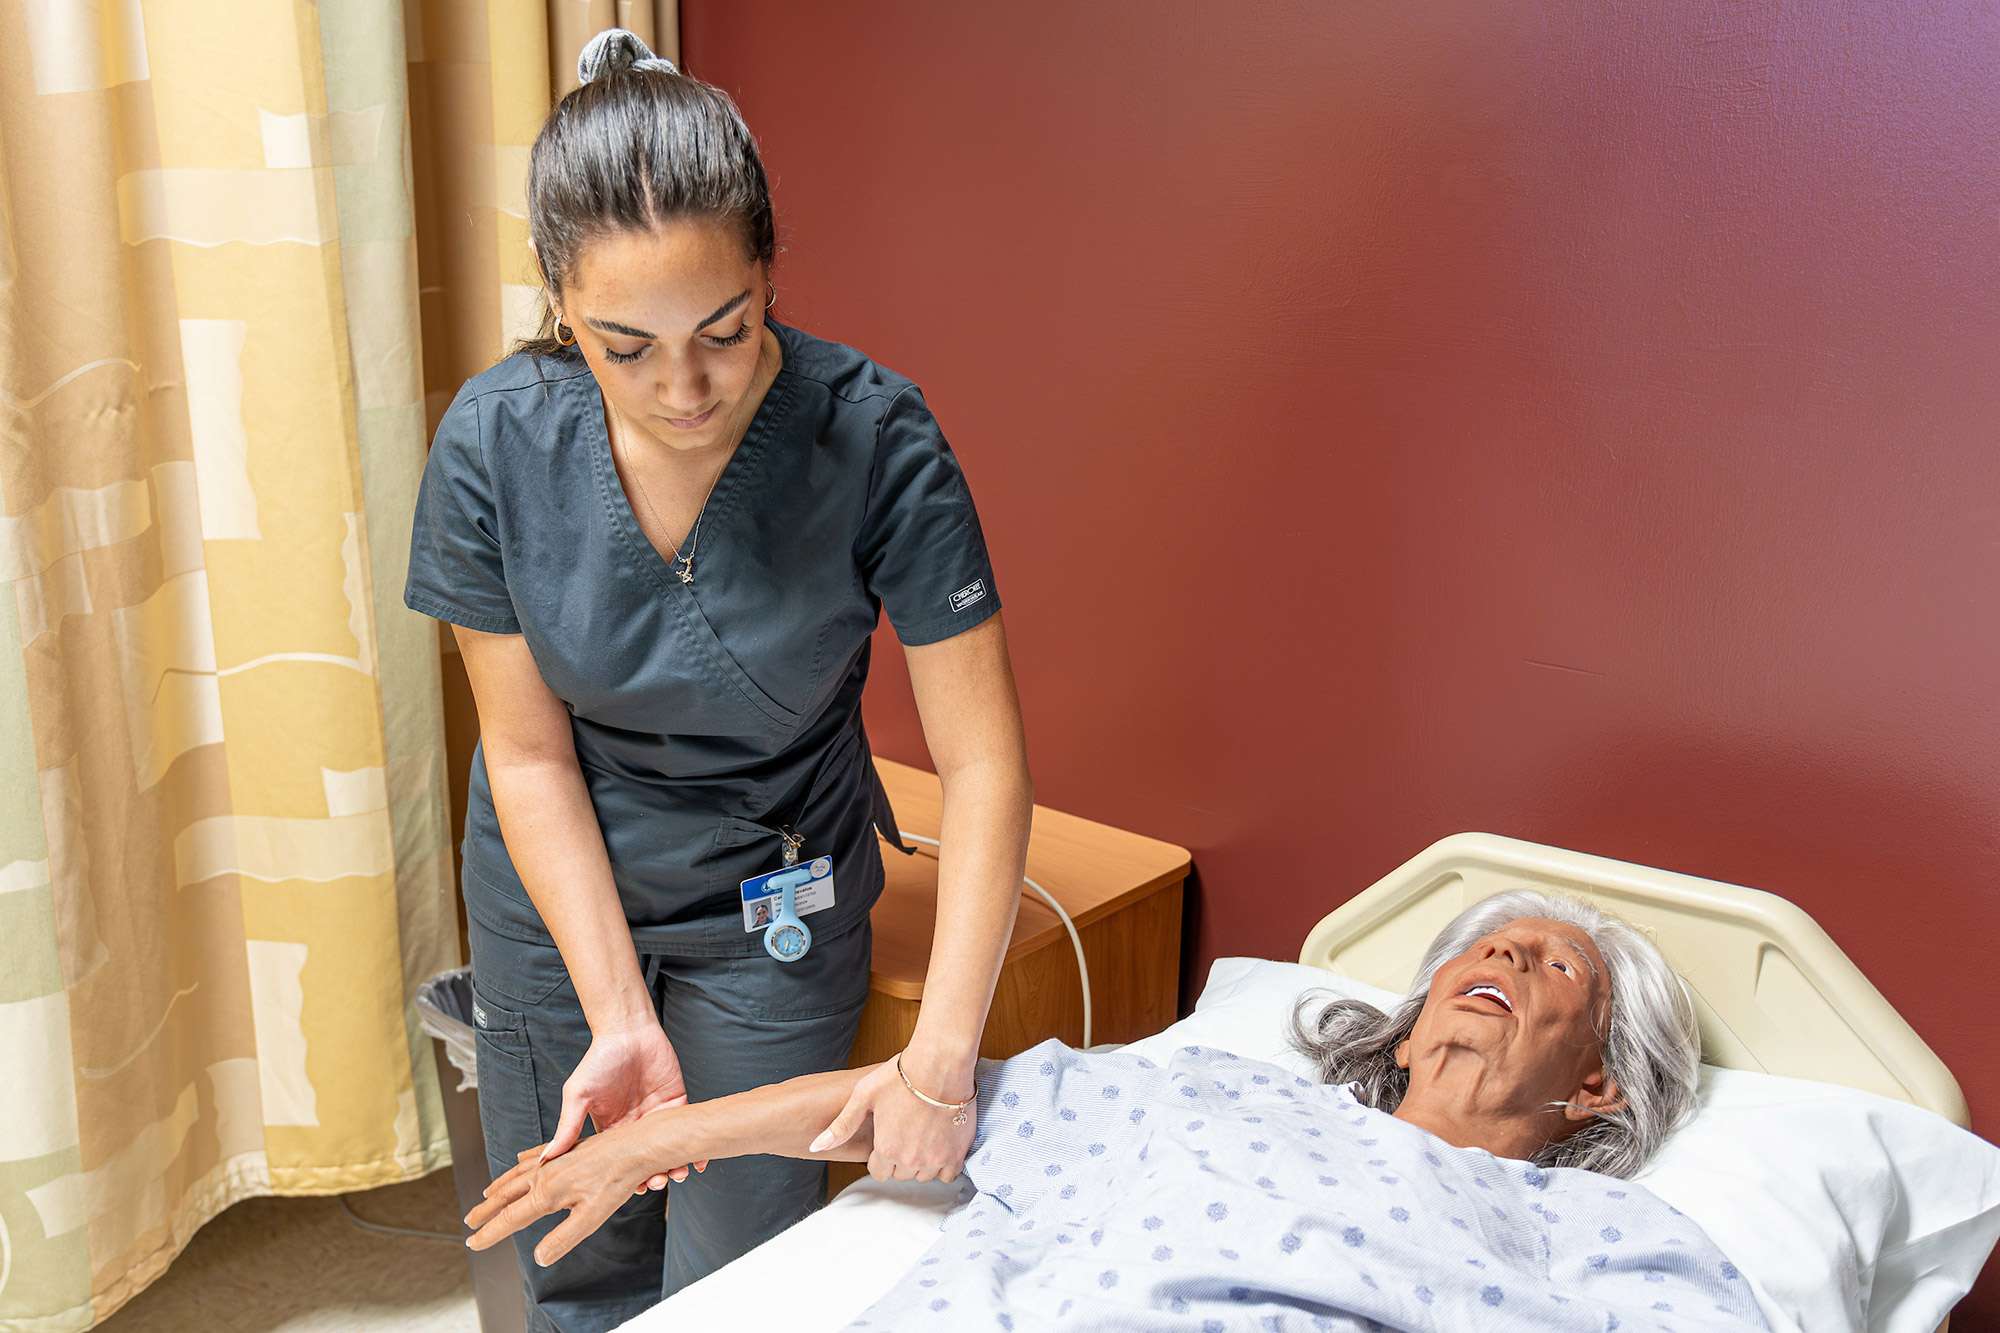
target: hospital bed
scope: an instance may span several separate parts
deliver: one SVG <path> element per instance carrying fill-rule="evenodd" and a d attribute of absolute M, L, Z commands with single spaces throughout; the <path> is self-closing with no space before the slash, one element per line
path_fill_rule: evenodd
<path fill-rule="evenodd" d="M 1314 984 L 1376 1000 L 1406 991 L 1425 946 L 1461 908 L 1508 887 L 1538 887 L 1592 900 L 1649 932 L 1690 987 L 1699 1020 L 1705 1063 L 1702 1108 L 1660 1156 L 1668 1163 L 1639 1179 L 1696 1219 L 1748 1275 L 1773 1329 L 1825 1328 L 1826 1282 L 1866 1284 L 1866 1327 L 1886 1333 L 1928 1333 L 1949 1308 L 1952 1265 L 1974 1271 L 2000 1225 L 2000 1169 L 1968 1183 L 1966 1166 L 1992 1151 L 1957 1128 L 1969 1124 L 1968 1107 L 1953 1075 L 1815 922 L 1796 905 L 1767 892 L 1496 836 L 1468 833 L 1441 840 L 1318 922 L 1302 945 L 1299 965 L 1221 959 L 1194 1014 L 1135 1047 L 1197 1039 L 1260 1058 L 1283 1059 L 1282 1025 L 1295 1000 Z M 967 1186 L 861 1181 L 814 1215 L 622 1326 L 633 1333 L 704 1328 L 839 1329 L 887 1291 L 924 1252 Z M 1873 1183 L 1803 1181 L 1802 1197 L 1847 1199 L 1824 1220 L 1791 1198 L 1760 1214 L 1763 1198 L 1790 1189 L 1783 1171 L 1813 1177 L 1812 1153 L 1823 1125 L 1827 1155 L 1847 1156 L 1831 1136 L 1852 1121 L 1887 1156 Z M 1781 1150 L 1765 1151 L 1744 1136 L 1770 1124 L 1798 1127 Z M 1826 1279 L 1815 1278 L 1811 1262 L 1821 1247 L 1848 1249 L 1825 1258 Z M 1747 1151 L 1741 1163 L 1721 1162 L 1736 1145 Z M 1903 1227 L 1888 1240 L 1865 1231 Z"/>

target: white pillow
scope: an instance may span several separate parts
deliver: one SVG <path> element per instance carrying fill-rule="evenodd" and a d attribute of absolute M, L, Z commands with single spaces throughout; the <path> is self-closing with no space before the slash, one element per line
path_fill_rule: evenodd
<path fill-rule="evenodd" d="M 1805 1328 L 1864 1327 L 1875 1333 L 1931 1333 L 1972 1286 L 2000 1234 L 2000 1150 L 1929 1110 L 1834 1084 L 1703 1066 L 1696 1112 L 1635 1179 L 1690 1216 L 1744 1272 L 1756 1278 L 1770 1302 Z"/>
<path fill-rule="evenodd" d="M 1296 1001 L 1309 990 L 1328 990 L 1332 997 L 1362 999 L 1381 1007 L 1395 1003 L 1401 998 L 1364 982 L 1316 968 L 1253 958 L 1227 957 L 1215 959 L 1206 985 L 1192 1014 L 1159 1032 L 1123 1048 L 1165 1064 L 1164 1056 L 1181 1045 L 1202 1045 L 1275 1064 L 1303 1077 L 1316 1076 L 1316 1066 L 1289 1044 L 1290 1018 Z"/>
<path fill-rule="evenodd" d="M 1656 1195 L 1693 1218 L 1750 1280 L 1774 1329 L 1868 1328 L 1873 1333 L 1931 1333 L 1970 1288 L 2000 1235 L 2000 1149 L 1921 1108 L 1836 1085 L 1703 1066 L 1697 1111 L 1637 1178 Z M 1176 1045 L 1205 1044 L 1311 1076 L 1312 1065 L 1288 1045 L 1290 1014 L 1307 991 L 1327 991 L 1387 1008 L 1402 997 L 1356 980 L 1299 964 L 1222 957 L 1190 1016 L 1125 1049 L 1159 1060 Z"/>

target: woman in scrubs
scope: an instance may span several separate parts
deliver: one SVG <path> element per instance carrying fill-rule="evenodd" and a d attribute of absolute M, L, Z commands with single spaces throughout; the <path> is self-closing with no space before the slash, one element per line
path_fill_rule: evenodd
<path fill-rule="evenodd" d="M 859 353 L 772 317 L 773 208 L 755 142 L 726 93 L 677 72 L 622 29 L 595 38 L 531 152 L 530 231 L 549 302 L 542 336 L 464 384 L 439 423 L 417 501 L 405 603 L 452 624 L 481 718 L 462 845 L 483 1130 L 496 1177 L 532 1148 L 565 1153 L 590 1124 L 601 1130 L 660 1108 L 844 1066 L 869 988 L 870 909 L 884 882 L 878 833 L 903 851 L 859 713 L 873 629 L 884 610 L 900 639 L 943 797 L 938 925 L 921 1013 L 908 1048 L 857 1087 L 833 1134 L 871 1126 L 876 1177 L 952 1179 L 975 1128 L 953 1105 L 971 1097 L 973 1065 L 1018 900 L 1032 796 L 992 567 L 964 478 L 917 385 Z M 531 1256 L 543 1226 L 516 1236 L 535 1329 L 608 1329 L 783 1229 L 823 1201 L 824 1164 L 758 1155 L 675 1176 L 668 1208 L 642 1191 L 585 1243 L 544 1269 Z M 746 882 L 795 865 L 816 877 L 797 902 L 811 945 L 793 961 L 765 949 L 766 923 L 786 915 Z"/>

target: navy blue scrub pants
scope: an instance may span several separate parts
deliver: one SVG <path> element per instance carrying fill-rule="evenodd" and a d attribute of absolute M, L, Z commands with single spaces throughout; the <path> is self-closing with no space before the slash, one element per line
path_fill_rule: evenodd
<path fill-rule="evenodd" d="M 825 1201 L 825 1165 L 763 1155 L 718 1161 L 666 1191 L 634 1196 L 583 1242 L 548 1268 L 535 1264 L 532 1247 L 567 1215 L 550 1215 L 513 1238 L 527 1289 L 529 1333 L 588 1333 L 613 1328 L 796 1222 Z M 805 959 L 782 965 L 763 953 L 732 958 L 641 955 L 653 1000 L 681 1062 L 690 1100 L 706 1100 L 846 1064 L 868 990 L 872 932 L 867 918 L 830 940 L 816 936 Z M 559 1120 L 563 1083 L 588 1049 L 591 1034 L 557 947 L 496 933 L 469 911 L 480 1115 L 490 1171 L 496 1177 L 514 1165 L 521 1150 L 548 1141 Z"/>

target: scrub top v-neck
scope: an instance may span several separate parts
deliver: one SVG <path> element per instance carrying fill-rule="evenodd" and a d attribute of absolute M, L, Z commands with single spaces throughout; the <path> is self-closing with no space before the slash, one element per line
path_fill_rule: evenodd
<path fill-rule="evenodd" d="M 803 836 L 802 857 L 834 857 L 836 905 L 809 918 L 817 940 L 859 924 L 882 887 L 877 830 L 895 842 L 894 818 L 875 773 L 859 711 L 873 629 L 885 611 L 903 644 L 935 643 L 983 622 L 1001 606 L 977 515 L 960 467 L 916 384 L 856 351 L 767 318 L 782 347 L 782 365 L 709 497 L 692 584 L 646 538 L 614 466 L 600 387 L 580 357 L 512 356 L 465 383 L 440 421 L 418 492 L 405 601 L 412 609 L 480 631 L 523 634 L 543 679 L 569 710 L 577 758 L 603 834 L 624 914 L 641 949 L 711 956 L 761 954 L 761 936 L 743 928 L 738 883 L 782 864 L 781 829 Z M 489 926 L 525 938 L 548 939 L 500 833 L 481 745 L 473 754 L 463 847 L 467 906 Z"/>

